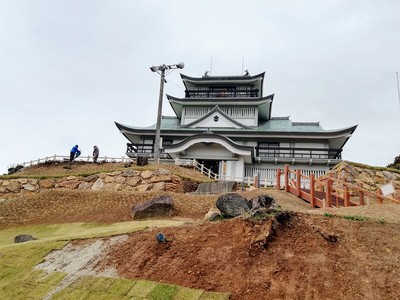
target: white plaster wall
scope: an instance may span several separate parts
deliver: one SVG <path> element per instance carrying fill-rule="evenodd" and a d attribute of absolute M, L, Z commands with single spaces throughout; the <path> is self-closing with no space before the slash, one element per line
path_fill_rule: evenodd
<path fill-rule="evenodd" d="M 241 182 L 241 179 L 244 175 L 244 162 L 243 158 L 239 157 L 238 160 L 234 161 L 226 161 L 226 180 L 240 180 Z"/>

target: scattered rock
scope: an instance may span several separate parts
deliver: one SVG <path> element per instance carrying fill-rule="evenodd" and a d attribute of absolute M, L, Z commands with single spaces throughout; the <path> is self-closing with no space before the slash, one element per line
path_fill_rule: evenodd
<path fill-rule="evenodd" d="M 29 241 L 33 240 L 37 240 L 38 239 L 30 235 L 24 234 L 20 234 L 22 235 L 18 235 L 14 237 L 14 243 L 20 243 Z"/>
<path fill-rule="evenodd" d="M 231 194 L 226 194 L 219 197 L 216 203 L 217 208 L 221 211 L 222 216 L 227 217 L 234 217 L 245 214 L 250 212 L 250 211 L 247 200 L 243 197 L 240 195 L 236 193 L 229 193 Z"/>
<path fill-rule="evenodd" d="M 145 191 L 150 190 L 152 186 L 149 184 L 144 184 L 140 185 L 136 187 L 135 186 L 135 191 L 141 192 Z"/>
<path fill-rule="evenodd" d="M 110 183 L 114 182 L 114 177 L 113 176 L 109 176 L 109 175 L 105 177 L 104 180 L 105 183 Z"/>
<path fill-rule="evenodd" d="M 129 177 L 137 175 L 135 174 L 137 173 L 133 170 L 131 169 L 127 169 L 129 170 L 124 171 L 122 175 L 122 176 Z"/>
<path fill-rule="evenodd" d="M 26 178 L 21 178 L 17 179 L 17 182 L 21 184 L 25 184 L 28 183 L 28 179 Z"/>
<path fill-rule="evenodd" d="M 55 187 L 55 183 L 54 180 L 50 179 L 44 179 L 40 181 L 39 180 L 39 184 L 40 188 L 48 189 L 53 188 Z"/>
<path fill-rule="evenodd" d="M 153 199 L 140 204 L 136 205 L 132 208 L 132 215 L 134 219 L 146 218 L 170 215 L 172 214 L 174 207 L 173 201 L 171 197 L 166 195 L 161 196 Z"/>
<path fill-rule="evenodd" d="M 102 179 L 100 178 L 98 178 L 94 183 L 91 189 L 91 190 L 95 191 L 99 191 L 104 189 L 104 184 Z"/>
<path fill-rule="evenodd" d="M 91 188 L 91 184 L 88 182 L 83 182 L 79 184 L 78 189 L 79 190 L 86 190 Z"/>
<path fill-rule="evenodd" d="M 210 208 L 210 209 L 207 213 L 204 218 L 205 221 L 214 221 L 220 219 L 222 216 L 220 211 L 216 208 Z"/>
<path fill-rule="evenodd" d="M 33 184 L 28 183 L 23 185 L 22 184 L 22 188 L 29 191 L 34 191 L 36 190 L 35 186 L 31 185 Z"/>
<path fill-rule="evenodd" d="M 274 219 L 270 219 L 266 224 L 264 224 L 259 233 L 256 237 L 251 240 L 250 247 L 251 249 L 255 247 L 261 247 L 265 248 L 269 245 L 268 244 L 273 238 L 276 232 L 276 228 L 277 224 L 275 223 Z"/>
<path fill-rule="evenodd" d="M 10 184 L 6 185 L 7 190 L 11 192 L 15 192 L 19 191 L 20 187 L 20 185 L 16 182 L 10 182 Z"/>
<path fill-rule="evenodd" d="M 276 209 L 277 207 L 277 205 L 275 201 L 271 196 L 267 195 L 260 195 L 248 201 L 249 208 L 253 210 L 255 210 L 261 208 Z"/>
<path fill-rule="evenodd" d="M 98 176 L 94 175 L 90 175 L 84 178 L 85 183 L 86 182 L 95 182 L 93 181 L 97 180 Z"/>
<path fill-rule="evenodd" d="M 173 174 L 169 171 L 165 169 L 161 168 L 157 170 L 156 169 L 154 173 L 156 174 L 154 175 L 169 175 Z"/>
<path fill-rule="evenodd" d="M 338 237 L 335 233 L 331 232 L 328 231 L 323 228 L 312 223 L 313 222 L 308 222 L 308 225 L 312 228 L 318 233 L 326 240 L 329 242 L 333 242 L 331 243 L 337 242 L 338 238 Z"/>
<path fill-rule="evenodd" d="M 115 177 L 115 183 L 122 184 L 124 184 L 126 180 L 126 177 L 120 175 L 120 176 Z"/>
<path fill-rule="evenodd" d="M 170 182 L 172 181 L 172 177 L 167 175 L 162 175 L 160 176 L 154 176 L 150 178 L 149 178 L 148 182 L 150 183 L 163 182 Z"/>
<path fill-rule="evenodd" d="M 141 177 L 144 179 L 147 179 L 153 176 L 153 171 L 149 170 L 146 170 L 141 173 Z"/>
<path fill-rule="evenodd" d="M 165 191 L 166 183 L 164 182 L 158 182 L 154 184 L 152 188 L 153 191 Z"/>
<path fill-rule="evenodd" d="M 141 180 L 141 178 L 139 177 L 132 177 L 128 179 L 127 179 L 125 183 L 127 185 L 131 186 L 135 186 L 139 184 Z"/>

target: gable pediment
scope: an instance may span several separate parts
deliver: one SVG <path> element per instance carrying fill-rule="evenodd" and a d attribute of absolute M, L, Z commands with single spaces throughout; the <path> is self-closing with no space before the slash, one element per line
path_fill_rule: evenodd
<path fill-rule="evenodd" d="M 232 128 L 236 129 L 245 128 L 249 128 L 249 127 L 233 119 L 228 116 L 216 106 L 215 108 L 205 115 L 197 120 L 184 126 L 184 127 L 189 128 Z"/>

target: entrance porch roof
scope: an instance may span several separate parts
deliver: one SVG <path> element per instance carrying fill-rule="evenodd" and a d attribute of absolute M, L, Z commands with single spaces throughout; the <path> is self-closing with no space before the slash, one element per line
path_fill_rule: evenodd
<path fill-rule="evenodd" d="M 254 147 L 241 145 L 224 136 L 210 132 L 204 132 L 206 133 L 197 134 L 186 138 L 178 143 L 171 145 L 165 145 L 164 147 L 165 153 L 168 153 L 172 158 L 180 157 L 182 153 L 192 146 L 196 144 L 201 144 L 205 145 L 218 144 L 223 147 L 232 154 L 243 157 L 246 164 L 247 163 L 251 163 L 253 155 Z"/>

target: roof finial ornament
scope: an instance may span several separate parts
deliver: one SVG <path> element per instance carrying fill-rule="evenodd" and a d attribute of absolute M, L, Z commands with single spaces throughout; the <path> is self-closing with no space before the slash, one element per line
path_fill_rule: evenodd
<path fill-rule="evenodd" d="M 247 70 L 245 70 L 245 72 L 244 76 L 250 76 L 249 71 Z"/>
<path fill-rule="evenodd" d="M 213 133 L 208 127 L 207 130 L 203 133 L 208 134 L 213 134 Z"/>
<path fill-rule="evenodd" d="M 206 71 L 203 76 L 204 77 L 208 77 L 209 75 L 208 76 L 209 71 Z"/>

